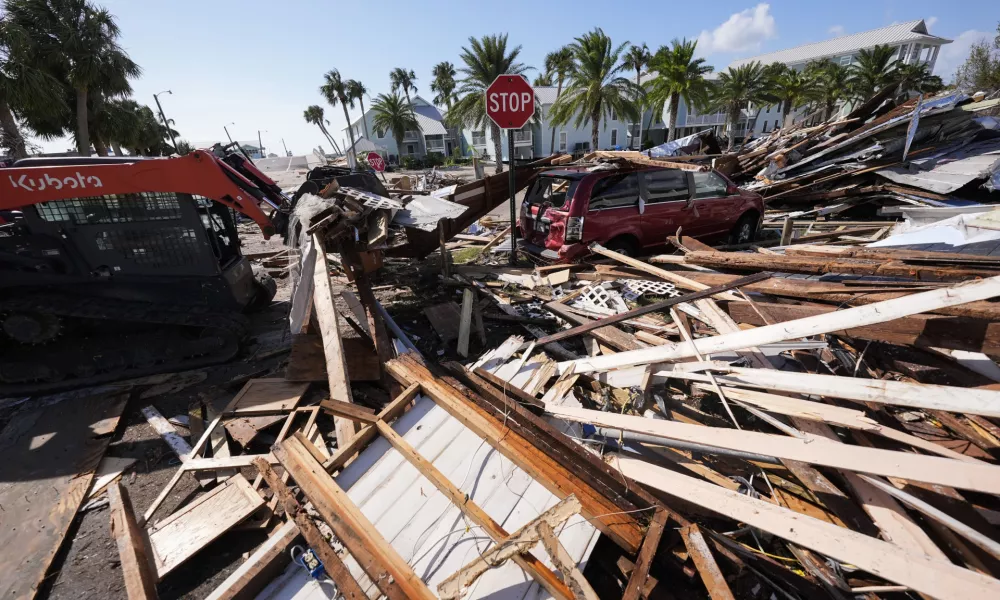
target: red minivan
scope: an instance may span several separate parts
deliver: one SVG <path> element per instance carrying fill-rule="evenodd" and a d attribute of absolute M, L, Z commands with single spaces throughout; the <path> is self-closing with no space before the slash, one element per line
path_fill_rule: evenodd
<path fill-rule="evenodd" d="M 680 227 L 683 234 L 706 242 L 746 243 L 753 240 L 764 212 L 762 196 L 741 190 L 724 176 L 713 170 L 695 172 L 655 167 L 637 170 L 593 170 L 583 167 L 548 171 L 541 174 L 527 192 L 521 207 L 519 224 L 522 249 L 559 262 L 569 262 L 587 254 L 589 244 L 595 241 L 612 250 L 634 256 L 644 249 L 665 245 Z"/>

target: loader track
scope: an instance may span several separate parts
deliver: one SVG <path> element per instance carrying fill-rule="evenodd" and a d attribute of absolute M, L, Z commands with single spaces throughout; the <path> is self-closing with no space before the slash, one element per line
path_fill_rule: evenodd
<path fill-rule="evenodd" d="M 0 301 L 0 316 L 16 314 L 38 314 L 58 318 L 61 323 L 59 336 L 43 344 L 31 345 L 7 339 L 0 332 L 0 397 L 32 394 L 99 384 L 160 373 L 186 370 L 225 362 L 236 355 L 249 324 L 245 317 L 236 313 L 215 313 L 196 307 L 50 294 L 36 294 Z"/>

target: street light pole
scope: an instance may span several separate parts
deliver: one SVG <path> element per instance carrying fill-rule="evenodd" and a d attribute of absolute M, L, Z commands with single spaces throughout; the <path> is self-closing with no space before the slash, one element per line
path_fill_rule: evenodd
<path fill-rule="evenodd" d="M 171 139 L 171 141 L 176 153 L 179 155 L 179 150 L 172 130 L 169 125 L 169 123 L 165 116 L 162 106 L 157 96 L 164 93 L 172 95 L 171 89 L 153 94 L 156 103 L 162 120 Z"/>
<path fill-rule="evenodd" d="M 288 156 L 288 151 L 284 141 L 282 137 L 281 140 L 285 152 L 285 156 Z"/>
<path fill-rule="evenodd" d="M 266 156 L 262 142 L 261 136 L 261 132 L 262 131 L 258 130 L 258 139 L 261 157 L 261 158 L 265 158 Z"/>
<path fill-rule="evenodd" d="M 225 131 L 231 145 L 233 141 L 230 134 L 229 133 L 227 128 L 228 124 L 226 125 L 224 125 L 224 131 Z M 235 125 L 235 124 L 236 123 L 233 122 L 229 123 Z"/>

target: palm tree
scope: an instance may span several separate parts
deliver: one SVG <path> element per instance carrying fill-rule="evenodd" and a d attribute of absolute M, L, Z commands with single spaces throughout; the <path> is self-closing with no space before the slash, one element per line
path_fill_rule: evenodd
<path fill-rule="evenodd" d="M 89 113 L 90 107 L 96 105 L 99 111 L 105 99 L 127 96 L 132 92 L 128 79 L 141 76 L 141 69 L 118 44 L 120 31 L 114 17 L 106 9 L 96 7 L 85 0 L 7 0 L 6 9 L 19 23 L 30 24 L 26 28 L 39 46 L 52 68 L 64 77 L 75 96 L 76 114 L 75 135 L 79 154 L 88 155 L 91 143 L 90 126 L 93 119 Z"/>
<path fill-rule="evenodd" d="M 660 47 L 650 61 L 650 70 L 657 74 L 649 87 L 653 114 L 662 114 L 665 105 L 669 101 L 668 134 L 668 141 L 674 140 L 676 135 L 676 124 L 680 101 L 683 100 L 688 107 L 704 104 L 708 97 L 709 83 L 704 77 L 714 70 L 712 66 L 706 65 L 704 59 L 694 57 L 697 45 L 697 40 L 689 41 L 685 38 L 681 40 L 673 39 L 670 47 L 664 46 Z"/>
<path fill-rule="evenodd" d="M 317 125 L 323 134 L 331 144 L 335 152 L 340 152 L 339 147 L 326 128 L 327 123 L 324 118 L 324 109 L 317 105 L 311 105 L 303 113 L 304 118 L 308 123 Z"/>
<path fill-rule="evenodd" d="M 770 94 L 770 80 L 764 67 L 758 60 L 735 68 L 731 67 L 720 73 L 718 79 L 710 88 L 708 109 L 714 112 L 726 112 L 727 118 L 728 150 L 732 149 L 735 139 L 735 129 L 743 109 L 752 104 L 763 104 L 772 98 Z"/>
<path fill-rule="evenodd" d="M 863 49 L 859 51 L 855 62 L 848 67 L 850 74 L 850 85 L 855 98 L 862 101 L 866 101 L 876 93 L 895 81 L 895 71 L 900 63 L 894 59 L 896 51 L 886 45 L 878 45 L 870 49 Z"/>
<path fill-rule="evenodd" d="M 535 78 L 532 83 L 532 87 L 547 87 L 552 86 L 552 76 L 547 73 L 539 73 Z"/>
<path fill-rule="evenodd" d="M 919 63 L 915 64 L 899 64 L 894 73 L 894 78 L 898 83 L 897 96 L 904 96 L 911 92 L 916 92 L 924 94 L 935 93 L 944 88 L 943 80 L 938 76 L 932 75 L 926 63 Z"/>
<path fill-rule="evenodd" d="M 351 144 L 350 152 L 354 152 L 355 142 L 348 111 L 348 106 L 354 104 L 349 95 L 347 82 L 343 81 L 340 74 L 336 68 L 324 74 L 324 84 L 320 86 L 320 92 L 330 105 L 335 107 L 339 101 L 343 109 Z"/>
<path fill-rule="evenodd" d="M 351 104 L 352 109 L 354 100 L 358 100 L 360 104 L 360 108 L 362 113 L 362 123 L 366 139 L 370 139 L 370 138 L 367 126 L 367 120 L 365 117 L 364 96 L 368 94 L 368 91 L 364 84 L 359 81 L 351 79 L 346 83 Z"/>
<path fill-rule="evenodd" d="M 545 60 L 545 72 L 556 80 L 557 88 L 556 101 L 561 95 L 564 83 L 573 73 L 575 68 L 575 64 L 572 51 L 568 46 L 564 46 L 546 55 Z M 555 140 L 556 134 L 556 127 L 553 123 L 550 145 L 550 154 L 554 153 Z"/>
<path fill-rule="evenodd" d="M 634 100 L 641 98 L 644 92 L 627 79 L 619 75 L 627 66 L 619 60 L 627 42 L 615 47 L 608 36 L 599 28 L 577 38 L 571 46 L 576 66 L 573 78 L 565 93 L 557 99 L 552 109 L 553 123 L 565 124 L 575 117 L 575 127 L 591 123 L 592 149 L 598 149 L 599 125 L 602 118 L 615 114 L 631 119 L 638 118 Z"/>
<path fill-rule="evenodd" d="M 819 92 L 810 77 L 792 69 L 787 69 L 772 80 L 772 96 L 781 103 L 782 127 L 790 126 L 789 118 L 791 111 L 819 98 Z"/>
<path fill-rule="evenodd" d="M 373 125 L 377 131 L 389 132 L 394 137 L 400 157 L 402 155 L 403 141 L 406 131 L 419 129 L 419 125 L 411 104 L 396 93 L 390 95 L 382 94 L 378 95 L 372 106 L 373 110 Z"/>
<path fill-rule="evenodd" d="M 641 72 L 644 67 L 648 66 L 651 59 L 651 55 L 647 46 L 644 42 L 642 45 L 632 45 L 626 53 L 624 58 L 624 62 L 627 69 L 635 71 L 636 75 L 635 83 L 637 89 L 642 89 L 640 81 Z M 636 104 L 639 114 L 639 131 L 638 135 L 641 149 L 642 107 L 642 100 L 637 96 Z M 630 140 L 629 147 L 631 149 L 635 136 Z"/>
<path fill-rule="evenodd" d="M 412 102 L 410 96 L 410 91 L 417 92 L 417 88 L 414 84 L 417 78 L 413 70 L 408 71 L 402 68 L 395 68 L 390 73 L 391 90 L 395 93 L 402 90 L 408 102 L 412 107 Z"/>
<path fill-rule="evenodd" d="M 468 47 L 462 47 L 461 59 L 466 65 L 458 70 L 463 74 L 458 93 L 461 97 L 448 113 L 447 118 L 453 126 L 463 125 L 481 130 L 489 125 L 494 146 L 497 173 L 502 172 L 502 144 L 500 128 L 486 116 L 485 90 L 498 76 L 506 74 L 521 74 L 530 68 L 516 60 L 521 52 L 521 45 L 507 51 L 507 34 L 497 35 L 485 35 L 481 40 L 470 36 Z"/>
<path fill-rule="evenodd" d="M 26 31 L 11 19 L 7 14 L 0 18 L 0 147 L 8 149 L 14 158 L 27 157 L 27 148 L 16 117 L 24 111 L 46 112 L 54 116 L 65 110 L 60 82 L 34 65 L 33 61 L 37 48 Z"/>
<path fill-rule="evenodd" d="M 847 68 L 828 59 L 809 62 L 804 71 L 816 93 L 816 101 L 822 108 L 822 121 L 827 121 L 832 117 L 837 104 L 849 98 L 849 83 L 850 73 Z"/>
<path fill-rule="evenodd" d="M 431 90 L 437 94 L 432 101 L 438 105 L 443 105 L 450 109 L 455 99 L 455 95 L 456 81 L 455 82 L 456 71 L 454 65 L 446 60 L 437 64 L 433 69 L 432 74 L 434 79 L 431 84 Z"/>

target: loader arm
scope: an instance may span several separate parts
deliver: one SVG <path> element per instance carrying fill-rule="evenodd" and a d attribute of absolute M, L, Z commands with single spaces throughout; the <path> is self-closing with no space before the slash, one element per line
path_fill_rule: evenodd
<path fill-rule="evenodd" d="M 208 151 L 196 150 L 184 156 L 159 159 L 137 159 L 133 162 L 118 162 L 107 164 L 77 164 L 13 167 L 0 170 L 0 210 L 11 210 L 41 203 L 87 197 L 148 192 L 167 192 L 197 195 L 219 202 L 247 216 L 257 223 L 266 239 L 276 232 L 273 222 L 261 209 L 260 202 L 266 202 L 278 209 L 279 203 L 241 174 Z"/>

